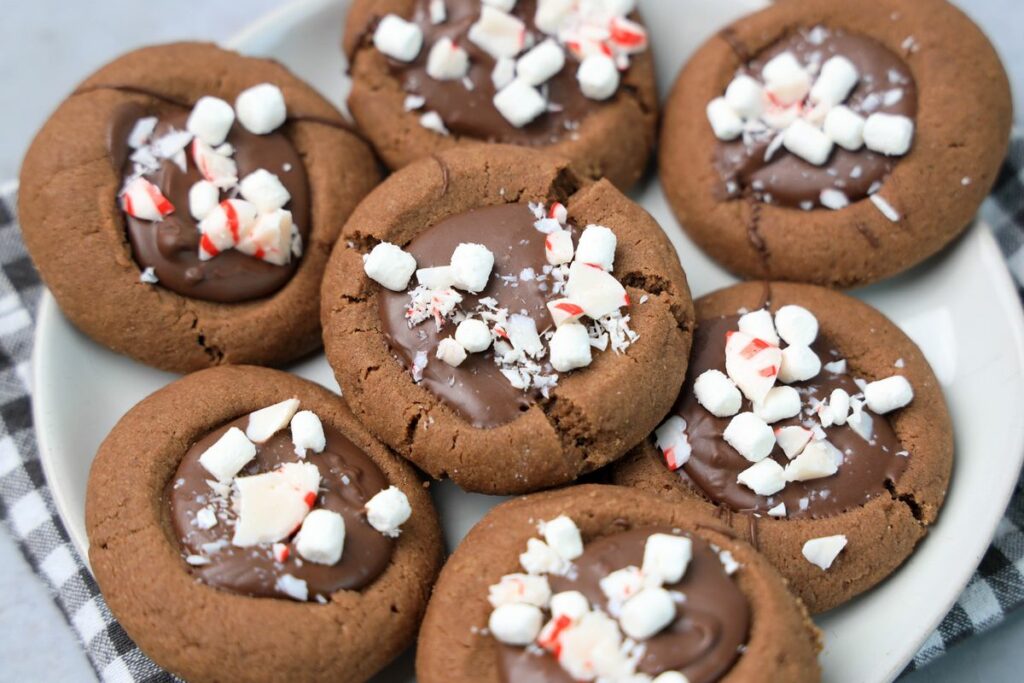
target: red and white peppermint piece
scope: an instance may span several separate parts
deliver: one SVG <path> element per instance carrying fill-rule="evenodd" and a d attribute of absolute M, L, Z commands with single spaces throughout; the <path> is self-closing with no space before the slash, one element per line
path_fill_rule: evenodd
<path fill-rule="evenodd" d="M 728 332 L 726 346 L 726 367 L 728 375 L 748 399 L 754 402 L 761 402 L 774 385 L 782 364 L 782 351 L 777 347 L 762 339 L 740 332 Z"/>
<path fill-rule="evenodd" d="M 200 456 L 199 463 L 220 482 L 230 482 L 241 469 L 256 456 L 256 447 L 239 428 L 233 426 Z"/>
<path fill-rule="evenodd" d="M 469 56 L 466 50 L 461 47 L 448 37 L 441 37 L 433 46 L 428 54 L 426 69 L 428 75 L 435 80 L 457 80 L 465 77 L 469 69 Z"/>
<path fill-rule="evenodd" d="M 292 220 L 291 212 L 283 209 L 277 209 L 267 213 L 260 214 L 248 230 L 244 230 L 237 245 L 238 250 L 249 255 L 275 265 L 285 265 L 291 261 L 293 234 L 295 230 Z"/>
<path fill-rule="evenodd" d="M 186 129 L 207 144 L 216 147 L 225 141 L 235 118 L 235 112 L 229 103 L 219 98 L 208 96 L 204 96 L 199 99 L 194 106 L 186 122 Z"/>
<path fill-rule="evenodd" d="M 559 43 L 551 38 L 540 43 L 518 58 L 516 72 L 518 78 L 533 86 L 540 86 L 561 71 L 565 64 L 565 52 Z"/>
<path fill-rule="evenodd" d="M 686 432 L 687 424 L 683 418 L 673 415 L 665 420 L 655 431 L 656 443 L 661 451 L 669 469 L 673 471 L 683 466 L 689 459 L 692 451 Z"/>
<path fill-rule="evenodd" d="M 776 441 L 788 459 L 792 459 L 798 455 L 810 441 L 813 435 L 812 431 L 800 426 L 788 426 L 775 429 Z"/>
<path fill-rule="evenodd" d="M 770 98 L 775 102 L 784 106 L 800 102 L 807 96 L 811 86 L 809 73 L 792 52 L 783 52 L 767 62 L 762 71 L 762 78 L 765 83 L 765 89 Z"/>
<path fill-rule="evenodd" d="M 175 211 L 175 207 L 162 193 L 159 188 L 148 180 L 140 176 L 134 179 L 127 184 L 122 193 L 122 206 L 124 211 L 131 216 L 142 220 L 155 221 L 159 220 Z"/>
<path fill-rule="evenodd" d="M 640 24 L 622 16 L 613 16 L 610 22 L 610 40 L 615 49 L 626 54 L 635 54 L 645 51 L 648 46 L 648 38 L 646 29 Z"/>
<path fill-rule="evenodd" d="M 281 543 L 274 543 L 272 547 L 272 554 L 276 563 L 282 564 L 287 560 L 290 555 L 290 550 L 287 544 Z"/>
<path fill-rule="evenodd" d="M 275 130 L 286 122 L 287 110 L 283 93 L 278 86 L 268 83 L 263 83 L 251 87 L 243 91 L 236 99 L 235 108 L 239 122 L 250 132 L 259 135 L 265 135 Z"/>
<path fill-rule="evenodd" d="M 561 615 L 557 616 L 553 616 L 541 630 L 537 638 L 536 644 L 540 647 L 552 653 L 557 658 L 561 651 L 561 637 L 565 630 L 573 625 L 573 619 L 566 615 Z"/>
<path fill-rule="evenodd" d="M 773 320 L 772 314 L 764 308 L 749 312 L 741 316 L 738 321 L 738 330 L 755 338 L 759 338 L 773 345 L 778 346 L 780 342 Z"/>
<path fill-rule="evenodd" d="M 565 324 L 578 322 L 584 316 L 584 311 L 581 306 L 569 299 L 557 299 L 559 300 L 549 301 L 546 305 L 556 327 L 560 327 Z"/>
<path fill-rule="evenodd" d="M 233 503 L 238 512 L 238 518 L 231 544 L 241 547 L 280 541 L 295 532 L 302 523 L 316 499 L 320 481 L 320 474 L 317 466 L 310 463 L 286 463 L 278 469 L 263 474 L 236 478 L 237 500 Z"/>
<path fill-rule="evenodd" d="M 586 227 L 579 238 L 575 254 L 575 260 L 591 265 L 596 265 L 609 272 L 613 270 L 617 239 L 615 233 L 607 227 L 591 224 Z"/>
<path fill-rule="evenodd" d="M 223 251 L 239 244 L 243 236 L 251 231 L 257 216 L 256 208 L 246 200 L 228 199 L 220 203 L 217 208 L 199 222 L 198 227 L 200 233 L 199 260 L 209 260 Z"/>
<path fill-rule="evenodd" d="M 557 230 L 547 235 L 545 242 L 545 254 L 547 262 L 551 265 L 559 265 L 571 262 L 575 253 L 570 230 Z"/>
<path fill-rule="evenodd" d="M 344 519 L 339 513 L 325 509 L 317 509 L 311 511 L 305 518 L 295 539 L 296 550 L 307 561 L 328 566 L 336 564 L 342 557 L 346 532 Z"/>
<path fill-rule="evenodd" d="M 221 189 L 227 189 L 237 184 L 237 164 L 230 156 L 220 153 L 208 144 L 197 138 L 192 142 L 191 151 L 193 160 L 202 177 Z"/>
<path fill-rule="evenodd" d="M 560 638 L 561 649 L 558 659 L 559 663 L 574 680 L 587 681 L 593 680 L 603 674 L 611 674 L 602 680 L 625 680 L 624 665 L 628 665 L 621 650 L 622 640 L 617 622 L 601 611 L 590 611 L 583 616 L 578 623 L 563 631 Z"/>
<path fill-rule="evenodd" d="M 547 607 L 551 598 L 551 591 L 547 577 L 517 573 L 502 576 L 499 583 L 491 585 L 489 589 L 488 601 L 494 607 L 508 604 L 525 603 L 540 607 Z"/>
<path fill-rule="evenodd" d="M 400 535 L 400 527 L 408 520 L 412 513 L 412 509 L 404 492 L 392 485 L 374 495 L 365 505 L 367 520 L 374 529 L 386 536 L 396 538 Z"/>
<path fill-rule="evenodd" d="M 560 202 L 555 202 L 550 205 L 547 215 L 549 218 L 557 220 L 560 225 L 566 225 L 568 216 L 567 208 Z"/>
<path fill-rule="evenodd" d="M 520 19 L 508 13 L 486 5 L 482 7 L 479 19 L 470 28 L 467 35 L 470 41 L 495 59 L 516 57 L 526 46 L 526 26 Z"/>
<path fill-rule="evenodd" d="M 583 307 L 587 316 L 596 319 L 615 312 L 620 308 L 631 305 L 628 295 L 618 280 L 600 266 L 582 262 L 578 259 L 572 264 L 566 286 L 566 295 Z"/>
<path fill-rule="evenodd" d="M 299 399 L 291 398 L 250 413 L 245 435 L 255 443 L 263 443 L 270 439 L 274 434 L 288 426 L 299 407 Z"/>

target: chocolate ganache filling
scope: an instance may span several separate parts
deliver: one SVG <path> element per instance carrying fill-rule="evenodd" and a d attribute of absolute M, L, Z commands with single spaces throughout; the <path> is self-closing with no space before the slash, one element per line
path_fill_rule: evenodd
<path fill-rule="evenodd" d="M 719 142 L 713 162 L 725 181 L 727 194 L 735 196 L 748 192 L 761 201 L 784 206 L 809 209 L 822 204 L 822 192 L 839 191 L 850 203 L 862 199 L 873 193 L 898 162 L 898 158 L 874 152 L 863 146 L 853 152 L 836 144 L 825 164 L 816 166 L 781 147 L 769 153 L 778 131 L 769 129 L 763 133 L 743 136 L 732 142 Z M 817 73 L 822 65 L 832 56 L 841 56 L 853 63 L 860 76 L 857 84 L 842 104 L 863 117 L 876 113 L 900 115 L 913 119 L 917 110 L 917 94 L 914 80 L 905 62 L 883 45 L 869 37 L 847 33 L 841 30 L 817 28 L 794 32 L 760 53 L 737 72 L 761 80 L 764 67 L 771 59 L 785 52 L 791 52 L 802 65 Z"/>
<path fill-rule="evenodd" d="M 695 379 L 710 368 L 725 372 L 726 333 L 737 329 L 739 315 L 700 321 L 695 334 L 688 378 L 673 413 L 683 418 L 691 450 L 689 460 L 677 471 L 682 480 L 707 496 L 711 501 L 732 511 L 763 513 L 784 502 L 787 518 L 823 518 L 852 509 L 885 492 L 887 483 L 897 481 L 907 466 L 908 458 L 886 416 L 873 415 L 873 436 L 867 442 L 847 424 L 825 427 L 826 438 L 844 455 L 836 475 L 805 481 L 792 481 L 772 497 L 759 495 L 737 481 L 737 476 L 752 464 L 724 440 L 723 433 L 732 418 L 718 418 L 699 404 L 692 389 Z M 815 427 L 817 420 L 806 412 L 808 397 L 826 400 L 834 389 L 842 389 L 852 396 L 861 391 L 849 374 L 836 374 L 824 368 L 814 379 L 790 384 L 800 393 L 805 409 L 799 416 L 772 423 L 774 429 L 790 426 Z M 840 358 L 834 346 L 826 336 L 820 334 L 810 348 L 826 363 Z M 790 462 L 777 444 L 769 456 L 783 466 Z M 751 403 L 744 397 L 740 412 L 753 410 Z"/>
<path fill-rule="evenodd" d="M 643 643 L 644 653 L 637 666 L 638 672 L 654 676 L 666 671 L 679 671 L 692 683 L 711 683 L 720 679 L 731 669 L 748 637 L 750 618 L 748 601 L 735 582 L 726 572 L 716 551 L 705 540 L 692 536 L 692 558 L 682 579 L 677 583 L 664 585 L 665 590 L 683 593 L 684 599 L 677 603 L 676 618 L 668 627 Z M 549 575 L 551 592 L 580 591 L 594 607 L 608 612 L 608 600 L 598 583 L 612 572 L 630 566 L 641 567 L 647 538 L 654 533 L 674 534 L 671 528 L 645 527 L 617 533 L 587 543 L 582 555 L 573 562 L 575 571 L 564 577 Z M 568 683 L 574 680 L 551 654 L 532 648 L 515 647 L 498 643 L 502 681 L 509 683 Z"/>
<path fill-rule="evenodd" d="M 125 213 L 126 228 L 134 259 L 142 269 L 152 268 L 160 286 L 190 298 L 223 303 L 242 302 L 269 296 L 284 286 L 296 271 L 299 259 L 294 257 L 286 265 L 277 265 L 229 248 L 205 262 L 199 259 L 200 232 L 190 210 L 189 189 L 203 178 L 188 148 L 184 154 L 185 172 L 171 159 L 161 160 L 159 169 L 142 176 L 155 185 L 174 207 L 174 211 L 158 221 L 141 220 Z M 256 170 L 264 169 L 277 176 L 292 197 L 284 208 L 289 210 L 304 244 L 309 240 L 309 191 L 304 162 L 290 140 L 281 131 L 259 136 L 248 132 L 236 120 L 226 140 L 233 147 L 240 180 Z M 148 116 L 157 116 L 159 121 L 154 132 L 154 139 L 173 130 L 184 131 L 189 110 L 163 102 L 155 112 L 135 102 L 122 105 L 112 117 L 108 144 L 113 164 L 126 181 L 133 176 L 135 169 L 127 139 L 137 121 Z M 228 192 L 222 199 L 235 195 Z"/>
<path fill-rule="evenodd" d="M 384 475 L 368 456 L 337 430 L 325 423 L 326 448 L 320 454 L 308 450 L 304 459 L 297 457 L 289 428 L 282 429 L 264 443 L 256 445 L 256 456 L 237 476 L 248 476 L 268 472 L 285 463 L 305 462 L 315 464 L 321 476 L 319 495 L 313 506 L 336 512 L 344 518 L 345 532 L 344 549 L 340 560 L 332 566 L 303 560 L 298 553 L 292 551 L 284 562 L 276 562 L 270 543 L 238 548 L 231 543 L 237 516 L 226 498 L 217 496 L 209 483 L 215 479 L 199 462 L 199 457 L 233 426 L 245 431 L 249 418 L 245 415 L 222 426 L 198 441 L 186 452 L 165 492 L 171 530 L 184 555 L 206 558 L 207 564 L 189 564 L 189 570 L 202 582 L 227 591 L 256 597 L 291 597 L 279 587 L 278 578 L 288 575 L 307 582 L 310 599 L 325 599 L 338 590 L 356 590 L 368 585 L 382 573 L 390 561 L 395 541 L 370 527 L 363 510 L 365 503 L 388 485 Z M 211 505 L 215 511 L 217 523 L 208 529 L 197 523 L 197 513 Z"/>

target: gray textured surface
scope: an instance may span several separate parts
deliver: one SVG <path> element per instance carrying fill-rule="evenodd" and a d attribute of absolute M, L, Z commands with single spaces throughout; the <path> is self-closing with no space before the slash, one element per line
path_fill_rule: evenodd
<path fill-rule="evenodd" d="M 243 3 L 217 3 L 200 0 L 179 0 L 171 4 L 118 0 L 96 2 L 38 1 L 5 3 L 0 29 L 0 111 L 4 112 L 4 134 L 0 138 L 0 181 L 16 176 L 23 152 L 42 121 L 76 83 L 101 64 L 124 51 L 144 44 L 188 38 L 216 40 L 228 37 L 267 10 L 282 3 L 271 0 L 248 0 Z M 48 596 L 45 586 L 34 576 L 10 538 L 0 530 L 0 663 L 0 681 L 86 681 L 94 678 L 74 636 Z M 1024 663 L 1024 613 L 1019 612 L 989 633 L 964 643 L 932 665 L 906 679 L 909 683 L 984 682 L 1019 681 Z M 959 4 L 989 32 L 1008 66 L 1014 84 L 1018 126 L 1024 121 L 1024 42 L 1019 40 L 1019 30 L 1024 27 L 1024 3 L 1019 0 L 960 0 Z"/>

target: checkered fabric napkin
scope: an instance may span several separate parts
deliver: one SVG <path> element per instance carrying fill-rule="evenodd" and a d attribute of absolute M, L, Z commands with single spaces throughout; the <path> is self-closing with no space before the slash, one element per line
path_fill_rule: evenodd
<path fill-rule="evenodd" d="M 98 676 L 105 681 L 178 681 L 158 667 L 139 650 L 111 614 L 94 581 L 75 550 L 59 518 L 40 466 L 30 407 L 30 368 L 35 312 L 43 288 L 22 244 L 15 208 L 16 185 L 0 188 L 0 517 L 36 573 L 48 584 L 56 603 L 80 639 Z M 1024 603 L 1024 481 L 1022 477 L 987 554 L 955 605 L 905 670 L 912 671 L 944 653 L 949 647 L 1000 622 L 1008 612 Z M 1024 136 L 1016 136 L 993 194 L 981 211 L 993 229 L 1024 299 Z"/>

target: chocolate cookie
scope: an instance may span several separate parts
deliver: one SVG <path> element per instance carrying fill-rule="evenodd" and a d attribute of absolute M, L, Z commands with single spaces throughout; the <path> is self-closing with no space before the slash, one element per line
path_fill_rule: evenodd
<path fill-rule="evenodd" d="M 435 478 L 449 477 L 466 490 L 491 493 L 523 492 L 563 483 L 613 461 L 643 438 L 665 414 L 682 384 L 689 349 L 692 311 L 688 287 L 674 250 L 653 218 L 605 181 L 582 181 L 564 160 L 514 146 L 478 146 L 449 151 L 415 163 L 392 176 L 361 204 L 346 226 L 328 268 L 322 292 L 326 355 L 353 411 L 382 440 Z"/>
<path fill-rule="evenodd" d="M 711 37 L 686 65 L 667 101 L 659 156 L 662 188 L 686 232 L 714 259 L 741 276 L 851 287 L 882 279 L 913 266 L 941 249 L 964 229 L 991 188 L 1005 154 L 1012 117 L 1008 82 L 997 54 L 982 32 L 959 10 L 944 0 L 886 0 L 870 3 L 812 0 L 775 5 L 738 21 Z"/>
<path fill-rule="evenodd" d="M 443 681 L 506 682 L 600 680 L 652 681 L 656 683 L 768 680 L 820 681 L 818 634 L 802 604 L 786 591 L 785 583 L 768 562 L 724 524 L 702 513 L 700 506 L 686 501 L 672 503 L 617 487 L 586 485 L 516 499 L 496 507 L 472 529 L 446 564 L 433 593 L 420 633 L 416 667 L 418 680 L 427 683 Z"/>
<path fill-rule="evenodd" d="M 165 370 L 181 372 L 228 363 L 281 364 L 319 347 L 319 286 L 328 255 L 348 215 L 380 178 L 372 153 L 329 103 L 278 63 L 245 57 L 206 44 L 180 43 L 141 49 L 117 59 L 86 79 L 49 119 L 32 144 L 22 167 L 19 211 L 24 237 L 34 262 L 64 313 L 84 332 L 109 348 Z"/>
<path fill-rule="evenodd" d="M 187 680 L 367 680 L 411 643 L 442 559 L 441 531 L 430 498 L 411 468 L 369 435 L 337 396 L 310 382 L 273 370 L 245 366 L 208 369 L 185 377 L 149 396 L 125 415 L 102 444 L 91 469 L 86 504 L 90 564 L 109 607 L 131 637 L 156 663 Z"/>
<path fill-rule="evenodd" d="M 745 283 L 705 296 L 696 302 L 698 322 L 687 381 L 675 407 L 651 440 L 645 441 L 612 470 L 612 482 L 658 493 L 672 500 L 694 501 L 723 520 L 773 563 L 813 613 L 829 609 L 868 589 L 889 575 L 908 557 L 936 519 L 950 480 L 953 450 L 952 427 L 939 383 L 917 346 L 882 314 L 854 299 L 819 287 L 780 283 Z"/>
<path fill-rule="evenodd" d="M 515 2 L 480 2 L 476 0 L 355 0 L 345 24 L 344 46 L 354 83 L 347 104 L 379 154 L 393 170 L 419 158 L 473 142 L 494 142 L 541 148 L 571 158 L 584 175 L 595 179 L 605 177 L 624 190 L 643 174 L 654 141 L 657 101 L 652 59 L 645 30 L 630 0 L 601 3 L 566 3 L 559 0 L 519 0 Z"/>

